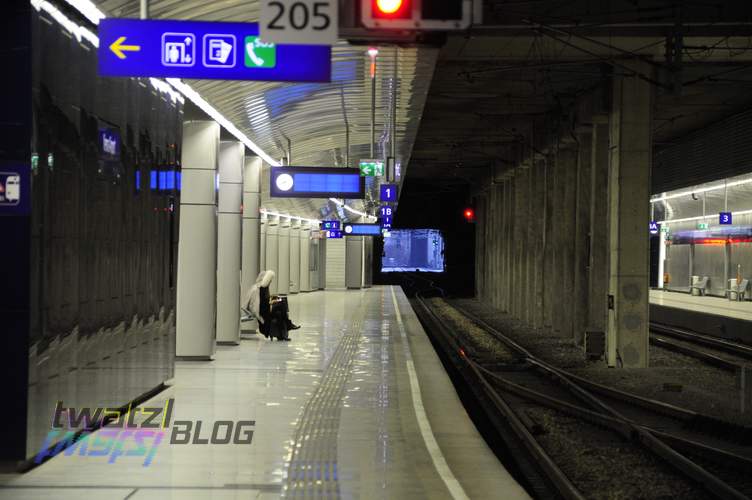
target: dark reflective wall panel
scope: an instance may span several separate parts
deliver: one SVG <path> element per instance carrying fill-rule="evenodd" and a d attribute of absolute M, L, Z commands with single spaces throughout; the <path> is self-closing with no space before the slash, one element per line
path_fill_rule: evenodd
<path fill-rule="evenodd" d="M 35 454 L 45 439 L 57 400 L 67 407 L 116 407 L 126 404 L 172 376 L 174 367 L 174 321 L 178 207 L 176 186 L 162 190 L 150 188 L 150 171 L 178 171 L 182 105 L 154 88 L 147 79 L 106 79 L 97 77 L 96 49 L 85 41 L 80 41 L 42 13 L 32 12 L 32 58 L 33 104 L 32 163 L 33 202 L 31 240 L 31 322 L 28 357 L 29 369 L 27 456 Z M 108 143 L 101 139 L 105 130 Z"/>

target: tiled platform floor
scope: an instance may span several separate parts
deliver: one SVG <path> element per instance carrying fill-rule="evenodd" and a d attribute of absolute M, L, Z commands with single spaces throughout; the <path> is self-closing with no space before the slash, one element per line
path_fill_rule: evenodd
<path fill-rule="evenodd" d="M 725 298 L 706 296 L 694 296 L 686 293 L 670 292 L 659 290 L 650 290 L 650 302 L 657 305 L 685 309 L 701 313 L 725 316 L 748 321 L 752 321 L 752 301 L 731 301 Z"/>
<path fill-rule="evenodd" d="M 271 342 L 254 335 L 236 347 L 220 347 L 213 362 L 178 362 L 173 386 L 143 406 L 161 406 L 167 398 L 175 398 L 174 420 L 204 420 L 204 430 L 219 420 L 256 420 L 252 444 L 169 444 L 166 437 L 148 468 L 143 466 L 143 457 L 120 457 L 115 464 L 107 464 L 107 457 L 60 456 L 22 476 L 4 476 L 0 486 L 0 498 L 26 499 L 33 498 L 198 499 L 299 498 L 528 498 L 495 457 L 472 425 L 431 345 L 399 287 L 376 287 L 367 290 L 314 292 L 289 297 L 294 321 L 303 325 L 290 343 Z"/>

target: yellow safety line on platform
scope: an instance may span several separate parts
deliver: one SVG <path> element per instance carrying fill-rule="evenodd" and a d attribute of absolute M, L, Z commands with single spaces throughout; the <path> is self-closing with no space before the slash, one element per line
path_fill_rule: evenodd
<path fill-rule="evenodd" d="M 410 390 L 417 421 L 425 444 L 437 472 L 445 484 L 454 499 L 469 499 L 461 484 L 456 478 L 450 468 L 436 440 L 422 402 L 421 391 L 404 325 L 394 290 L 394 286 L 390 286 L 391 294 L 398 326 L 402 341 L 410 384 Z"/>

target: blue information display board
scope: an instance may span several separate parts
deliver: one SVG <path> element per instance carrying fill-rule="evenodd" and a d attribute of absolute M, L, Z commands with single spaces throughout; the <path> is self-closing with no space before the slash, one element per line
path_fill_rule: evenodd
<path fill-rule="evenodd" d="M 270 196 L 275 197 L 323 198 L 335 197 L 336 198 L 361 199 L 365 198 L 365 178 L 360 176 L 359 169 L 341 168 L 298 167 L 287 166 L 272 168 L 270 178 Z"/>
<path fill-rule="evenodd" d="M 29 215 L 31 206 L 31 185 L 30 166 L 21 164 L 0 164 L 0 215 Z"/>
<path fill-rule="evenodd" d="M 310 82 L 329 82 L 331 78 L 331 50 L 329 46 L 317 45 L 280 45 L 262 42 L 259 37 L 258 23 L 227 23 L 196 21 L 150 20 L 106 18 L 101 21 L 99 27 L 100 46 L 98 50 L 99 74 L 103 76 L 134 77 L 166 77 L 204 79 Z"/>
<path fill-rule="evenodd" d="M 325 237 L 328 239 L 335 239 L 342 238 L 343 236 L 342 231 L 338 230 L 326 230 L 325 233 Z"/>
<path fill-rule="evenodd" d="M 730 212 L 720 212 L 719 217 L 719 224 L 724 225 L 731 225 L 732 223 L 732 213 Z"/>
<path fill-rule="evenodd" d="M 340 221 L 336 220 L 332 220 L 330 221 L 322 221 L 320 226 L 322 230 L 341 230 Z"/>
<path fill-rule="evenodd" d="M 382 230 L 380 224 L 366 224 L 354 223 L 352 224 L 345 224 L 344 229 L 345 235 L 350 236 L 380 236 Z"/>
<path fill-rule="evenodd" d="M 396 202 L 397 198 L 398 186 L 395 184 L 382 184 L 380 187 L 380 201 L 389 202 Z"/>

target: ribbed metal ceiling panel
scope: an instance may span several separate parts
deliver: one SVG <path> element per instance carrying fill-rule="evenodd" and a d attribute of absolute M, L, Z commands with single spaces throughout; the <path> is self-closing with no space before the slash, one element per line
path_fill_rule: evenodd
<path fill-rule="evenodd" d="M 371 90 L 367 47 L 350 45 L 342 40 L 332 49 L 332 81 L 326 84 L 192 80 L 186 81 L 208 101 L 272 157 L 281 159 L 287 155 L 289 144 L 293 165 L 318 166 L 346 166 L 348 155 L 347 141 L 349 132 L 349 158 L 351 166 L 356 166 L 358 160 L 370 156 L 370 130 Z M 382 47 L 377 58 L 376 89 L 376 157 L 385 158 L 389 152 L 388 138 L 391 132 L 392 99 L 396 99 L 396 156 L 404 176 L 422 114 L 438 51 L 432 48 L 400 47 Z M 253 22 L 259 18 L 259 4 L 255 1 L 229 0 L 212 1 L 198 0 L 152 0 L 149 5 L 149 18 L 216 21 Z M 322 217 L 335 208 L 334 204 L 324 200 L 272 199 L 268 198 L 268 182 L 264 182 L 262 203 L 268 209 L 301 216 Z M 95 0 L 99 8 L 111 17 L 139 17 L 139 0 Z M 378 203 L 373 200 L 349 203 L 353 208 L 373 210 Z"/>

